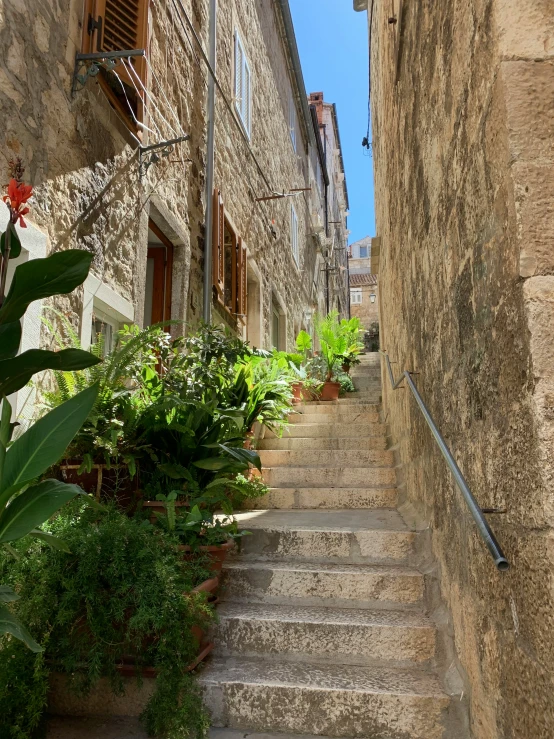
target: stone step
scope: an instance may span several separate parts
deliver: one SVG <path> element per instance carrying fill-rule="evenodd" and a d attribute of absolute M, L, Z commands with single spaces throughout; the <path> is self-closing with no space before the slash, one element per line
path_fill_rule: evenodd
<path fill-rule="evenodd" d="M 358 393 L 360 392 L 351 393 L 339 399 L 338 404 L 342 406 L 355 405 L 362 403 L 367 403 L 371 405 L 375 405 L 380 406 L 381 398 L 381 389 L 379 388 L 374 391 L 366 393 Z"/>
<path fill-rule="evenodd" d="M 244 507 L 250 509 L 336 509 L 351 509 L 394 508 L 397 504 L 397 491 L 393 488 L 299 488 L 292 487 L 288 488 L 272 488 L 267 495 L 257 499 L 245 501 Z"/>
<path fill-rule="evenodd" d="M 228 728 L 211 728 L 209 734 L 209 739 L 333 739 L 330 737 L 318 736 L 303 734 L 302 735 L 285 733 L 273 734 L 253 732 L 241 730 L 236 730 Z"/>
<path fill-rule="evenodd" d="M 303 413 L 291 414 L 289 417 L 290 424 L 342 423 L 356 424 L 375 423 L 379 423 L 379 413 L 375 411 L 361 411 L 355 406 L 340 407 L 336 406 L 321 410 L 326 412 Z"/>
<path fill-rule="evenodd" d="M 369 737 L 375 739 L 440 739 L 443 735 L 442 714 L 448 709 L 449 701 L 435 677 L 418 670 L 324 665 L 282 663 L 257 660 L 212 660 L 198 678 L 204 689 L 206 703 L 211 712 L 214 725 L 253 731 L 308 733 L 338 737 Z"/>
<path fill-rule="evenodd" d="M 260 440 L 257 444 L 257 450 L 289 450 L 293 451 L 306 450 L 314 451 L 317 450 L 360 450 L 364 451 L 373 450 L 382 450 L 386 449 L 387 443 L 385 436 L 379 436 L 360 438 L 293 438 L 289 437 L 283 438 L 270 437 Z"/>
<path fill-rule="evenodd" d="M 393 466 L 394 462 L 393 452 L 384 450 L 315 450 L 260 450 L 259 454 L 264 467 L 279 467 L 283 466 L 304 467 L 334 466 L 338 468 L 350 468 L 389 467 Z"/>
<path fill-rule="evenodd" d="M 141 724 L 138 718 L 126 717 L 81 717 L 57 716 L 48 718 L 46 739 L 148 739 L 148 734 Z"/>
<path fill-rule="evenodd" d="M 286 660 L 360 665 L 381 662 L 396 666 L 407 666 L 411 663 L 426 663 L 435 655 L 435 627 L 427 617 L 419 613 L 398 611 L 342 609 L 254 604 L 222 603 L 218 609 L 218 623 L 214 635 L 218 656 L 273 657 Z"/>
<path fill-rule="evenodd" d="M 361 423 L 331 422 L 321 419 L 317 422 L 307 423 L 305 420 L 306 416 L 302 415 L 297 417 L 296 421 L 283 430 L 282 438 L 367 438 L 375 436 L 382 436 L 386 430 L 384 425 L 377 422 L 367 423 Z M 275 438 L 275 433 L 266 428 L 264 439 Z"/>
<path fill-rule="evenodd" d="M 414 552 L 414 546 L 417 534 L 409 530 L 397 510 L 388 509 L 359 510 L 258 510 L 237 514 L 236 518 L 240 529 L 247 530 L 251 533 L 241 540 L 240 558 L 260 561 L 266 559 L 273 561 L 282 560 L 364 563 L 388 562 L 405 563 Z"/>
<path fill-rule="evenodd" d="M 366 488 L 370 486 L 394 486 L 396 482 L 396 473 L 394 468 L 390 467 L 356 468 L 318 467 L 272 467 L 263 469 L 263 477 L 268 487 L 343 487 L 352 488 L 357 487 Z"/>
<path fill-rule="evenodd" d="M 321 401 L 305 403 L 296 405 L 293 409 L 298 413 L 321 413 L 325 414 L 330 412 L 349 413 L 354 412 L 350 404 L 345 403 L 342 399 L 336 402 L 331 401 L 327 402 Z M 380 408 L 380 404 L 374 402 L 357 400 L 356 407 L 365 412 L 379 412 Z"/>
<path fill-rule="evenodd" d="M 421 607 L 424 588 L 424 577 L 418 570 L 404 566 L 356 564 L 329 564 L 283 561 L 267 561 L 255 562 L 232 560 L 225 564 L 223 572 L 223 593 L 226 601 L 327 607 L 366 608 L 384 608 L 396 610 L 401 606 L 416 611 Z"/>

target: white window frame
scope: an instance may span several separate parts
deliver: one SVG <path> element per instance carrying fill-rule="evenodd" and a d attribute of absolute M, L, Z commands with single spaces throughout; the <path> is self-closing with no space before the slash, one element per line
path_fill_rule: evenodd
<path fill-rule="evenodd" d="M 296 137 L 297 130 L 296 107 L 293 92 L 292 94 L 292 90 L 289 97 L 289 128 L 292 145 L 296 154 L 297 151 L 297 135 Z"/>
<path fill-rule="evenodd" d="M 235 50 L 234 67 L 234 93 L 235 109 L 246 133 L 249 139 L 251 137 L 252 99 L 252 79 L 250 66 L 247 59 L 239 32 L 235 28 L 235 42 L 234 46 Z"/>
<path fill-rule="evenodd" d="M 291 202 L 291 215 L 290 219 L 291 223 L 291 249 L 294 261 L 298 268 L 300 263 L 299 246 L 299 241 L 298 218 L 294 205 Z"/>
<path fill-rule="evenodd" d="M 359 258 L 364 259 L 369 258 L 369 250 L 367 245 L 363 245 L 365 246 L 359 246 L 358 248 Z M 366 254 L 363 258 L 361 254 L 362 249 L 364 249 L 366 250 Z"/>
<path fill-rule="evenodd" d="M 350 301 L 351 305 L 361 305 L 363 301 L 362 296 L 362 288 L 350 288 Z"/>
<path fill-rule="evenodd" d="M 125 324 L 129 325 L 134 322 L 135 312 L 133 304 L 100 280 L 94 275 L 90 273 L 84 283 L 84 293 L 80 332 L 80 340 L 83 349 L 88 349 L 91 344 L 93 315 L 98 317 L 118 330 Z"/>

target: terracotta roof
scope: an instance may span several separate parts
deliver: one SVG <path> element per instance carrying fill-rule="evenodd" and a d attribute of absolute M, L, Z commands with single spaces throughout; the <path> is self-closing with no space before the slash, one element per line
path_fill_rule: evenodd
<path fill-rule="evenodd" d="M 350 281 L 350 286 L 377 286 L 377 275 L 371 274 L 365 273 L 367 274 L 351 274 L 349 279 Z"/>

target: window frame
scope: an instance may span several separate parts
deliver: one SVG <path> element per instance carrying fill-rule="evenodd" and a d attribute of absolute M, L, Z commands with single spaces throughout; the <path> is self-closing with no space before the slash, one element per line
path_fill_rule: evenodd
<path fill-rule="evenodd" d="M 233 86 L 235 111 L 244 130 L 248 138 L 251 139 L 252 125 L 252 74 L 241 36 L 237 28 L 235 28 L 234 35 L 234 79 Z M 239 78 L 239 50 L 241 55 L 240 72 Z"/>
<path fill-rule="evenodd" d="M 359 252 L 359 258 L 361 259 L 365 259 L 369 258 L 369 250 L 367 246 L 365 245 L 363 246 L 359 246 L 358 250 Z M 365 248 L 365 256 L 362 256 L 361 252 L 363 248 L 364 250 Z"/>
<path fill-rule="evenodd" d="M 350 305 L 363 305 L 363 293 L 362 288 L 350 288 Z M 355 300 L 354 297 L 359 297 L 359 300 Z"/>
<path fill-rule="evenodd" d="M 214 193 L 212 255 L 212 283 L 214 294 L 214 300 L 232 319 L 245 325 L 247 321 L 247 251 L 242 239 L 225 210 L 223 199 L 220 191 L 215 188 Z M 231 286 L 231 308 L 225 303 L 225 232 L 226 228 L 231 234 L 232 243 Z"/>
<path fill-rule="evenodd" d="M 298 216 L 293 203 L 291 203 L 290 225 L 291 233 L 291 251 L 295 265 L 299 268 L 300 266 L 299 234 Z"/>

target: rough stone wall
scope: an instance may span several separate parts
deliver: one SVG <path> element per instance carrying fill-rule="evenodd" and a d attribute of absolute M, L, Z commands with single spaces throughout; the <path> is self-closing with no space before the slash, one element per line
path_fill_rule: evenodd
<path fill-rule="evenodd" d="M 553 225 L 554 93 L 554 14 L 551 0 L 453 0 L 447 3 L 404 2 L 401 53 L 397 85 L 395 36 L 400 29 L 388 23 L 389 5 L 375 2 L 371 52 L 371 81 L 378 236 L 382 237 L 380 284 L 381 337 L 397 372 L 402 368 L 418 371 L 417 383 L 481 506 L 507 511 L 489 518 L 512 566 L 506 574 L 497 572 L 413 400 L 406 389 L 392 393 L 384 372 L 384 409 L 402 466 L 404 493 L 430 520 L 443 597 L 450 608 L 457 656 L 468 680 L 471 728 L 476 739 L 545 739 L 554 736 L 554 628 L 552 500 L 554 420 L 554 229 Z"/>
<path fill-rule="evenodd" d="M 142 317 L 147 240 L 146 233 L 149 204 L 157 200 L 173 215 L 179 237 L 176 259 L 181 275 L 189 275 L 190 239 L 198 238 L 197 225 L 201 213 L 204 121 L 198 94 L 198 74 L 192 62 L 192 55 L 166 0 L 151 3 L 150 17 L 149 55 L 153 70 L 160 80 L 185 129 L 195 131 L 191 144 L 181 144 L 171 160 L 151 169 L 147 178 L 139 179 L 137 141 L 111 106 L 96 80 L 89 80 L 84 89 L 71 96 L 75 53 L 81 50 L 84 4 L 79 0 L 57 0 L 51 3 L 23 0 L 17 4 L 0 1 L 0 166 L 3 181 L 7 180 L 7 162 L 14 154 L 23 157 L 26 167 L 25 179 L 36 187 L 30 220 L 49 235 L 49 249 L 84 248 L 94 253 L 93 272 L 111 288 L 135 304 L 137 321 Z M 146 122 L 157 121 L 162 136 L 169 130 L 153 109 Z M 185 318 L 184 295 L 176 299 L 175 317 Z M 80 311 L 77 298 L 73 303 L 77 324 Z M 169 118 L 167 105 L 158 98 L 158 104 Z M 195 18 L 190 2 L 183 3 Z M 188 285 L 184 279 L 182 293 Z M 142 140 L 149 143 L 147 133 Z"/>

